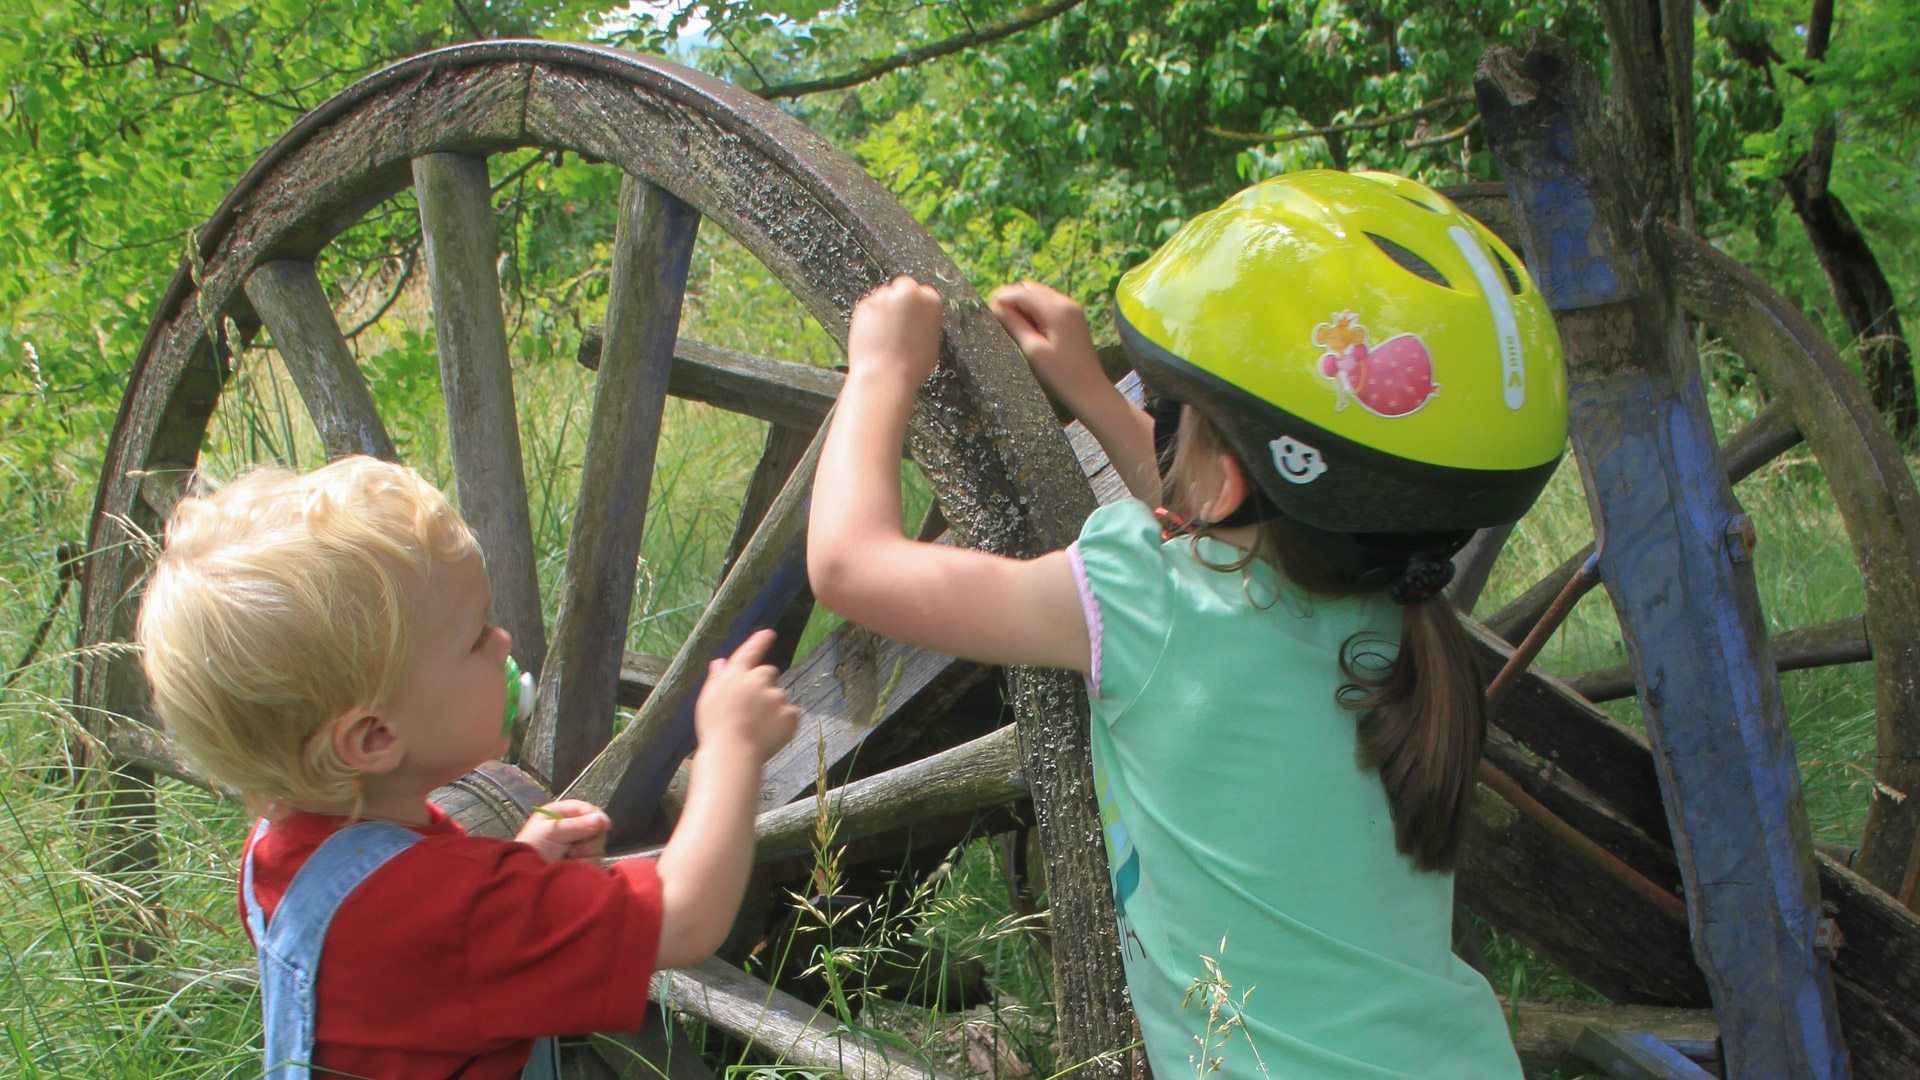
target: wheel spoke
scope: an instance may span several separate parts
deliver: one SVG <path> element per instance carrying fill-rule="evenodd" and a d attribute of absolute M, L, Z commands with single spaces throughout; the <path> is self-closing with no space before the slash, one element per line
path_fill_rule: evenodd
<path fill-rule="evenodd" d="M 699 213 L 675 197 L 629 176 L 622 180 L 603 353 L 550 652 L 541 673 L 537 708 L 521 758 L 556 789 L 564 788 L 611 738 L 621 664 L 673 352 Z"/>
<path fill-rule="evenodd" d="M 1737 483 L 1800 442 L 1802 438 L 1791 410 L 1784 401 L 1775 401 L 1726 439 L 1718 449 L 1731 483 Z M 1594 552 L 1594 544 L 1588 543 L 1520 596 L 1487 619 L 1485 624 L 1507 641 L 1516 644 L 1524 638 L 1566 584 Z"/>
<path fill-rule="evenodd" d="M 437 335 L 450 448 L 461 509 L 484 551 L 493 598 L 492 618 L 513 636 L 513 654 L 526 671 L 540 671 L 546 648 L 504 319 L 496 270 L 497 242 L 485 159 L 438 152 L 416 158 L 412 163 Z"/>
<path fill-rule="evenodd" d="M 1781 633 L 1771 638 L 1771 649 L 1777 670 L 1783 672 L 1864 662 L 1874 659 L 1863 616 L 1854 616 L 1819 625 Z M 1566 679 L 1566 684 L 1589 700 L 1596 703 L 1628 697 L 1637 692 L 1631 670 L 1626 664 L 1577 674 Z"/>
<path fill-rule="evenodd" d="M 722 579 L 729 573 L 797 463 L 804 455 L 813 437 L 813 430 L 774 425 L 769 430 L 763 453 L 749 482 L 736 525 L 723 559 Z M 784 670 L 792 661 L 800 636 L 804 631 L 814 605 L 810 588 L 802 588 L 774 625 L 778 637 L 766 661 Z"/>
<path fill-rule="evenodd" d="M 1448 598 L 1459 611 L 1470 613 L 1485 587 L 1492 569 L 1515 527 L 1510 524 L 1480 529 L 1454 559 L 1455 577 L 1447 591 Z"/>
<path fill-rule="evenodd" d="M 811 433 L 817 428 L 838 395 L 844 376 L 832 370 L 757 356 L 682 338 L 674 343 L 674 363 L 667 388 L 670 396 L 699 401 L 774 424 Z M 598 371 L 604 342 L 603 331 L 592 327 L 583 336 L 576 358 L 581 366 Z"/>
<path fill-rule="evenodd" d="M 806 583 L 805 550 L 808 498 L 827 428 L 824 422 L 759 526 L 638 715 L 575 780 L 565 794 L 601 805 L 623 831 L 614 841 L 641 833 L 652 820 L 677 764 L 693 747 L 692 710 L 710 658 L 732 649 L 754 631 L 775 623 Z"/>
<path fill-rule="evenodd" d="M 1718 450 L 1731 483 L 1737 484 L 1804 440 L 1792 411 L 1784 400 L 1776 400 L 1768 405 L 1750 421 L 1727 437 Z"/>
<path fill-rule="evenodd" d="M 395 449 L 336 321 L 312 263 L 301 261 L 272 261 L 257 266 L 245 284 L 246 295 L 264 323 L 321 436 L 329 460 L 357 453 L 397 461 Z"/>

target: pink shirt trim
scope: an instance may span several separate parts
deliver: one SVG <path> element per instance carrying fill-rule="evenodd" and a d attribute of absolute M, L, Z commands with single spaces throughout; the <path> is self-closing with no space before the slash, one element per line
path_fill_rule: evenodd
<path fill-rule="evenodd" d="M 1079 543 L 1076 539 L 1066 550 L 1081 603 L 1090 645 L 1090 669 L 1086 678 L 1090 698 L 1100 699 L 1100 682 L 1102 658 L 1102 624 L 1100 608 L 1089 583 Z"/>

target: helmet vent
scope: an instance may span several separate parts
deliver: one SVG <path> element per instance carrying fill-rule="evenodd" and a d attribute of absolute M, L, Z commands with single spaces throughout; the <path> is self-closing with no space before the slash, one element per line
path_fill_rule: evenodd
<path fill-rule="evenodd" d="M 1419 277 L 1442 287 L 1451 288 L 1450 283 L 1434 265 L 1414 252 L 1384 237 L 1368 232 L 1367 236 L 1381 251 L 1403 268 Z"/>
<path fill-rule="evenodd" d="M 1422 201 L 1403 194 L 1399 196 L 1412 204 L 1420 208 L 1429 212 L 1438 214 L 1443 212 L 1433 207 Z"/>
<path fill-rule="evenodd" d="M 1496 249 L 1494 253 L 1495 261 L 1503 273 L 1511 293 L 1516 296 L 1520 295 L 1522 291 L 1522 286 L 1519 278 L 1515 270 L 1505 258 Z"/>

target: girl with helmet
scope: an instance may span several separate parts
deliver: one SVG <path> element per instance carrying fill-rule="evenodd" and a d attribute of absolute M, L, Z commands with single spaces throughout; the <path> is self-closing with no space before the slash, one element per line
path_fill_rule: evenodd
<path fill-rule="evenodd" d="M 1196 1068 L 1244 1078 L 1519 1078 L 1520 1069 L 1492 989 L 1451 953 L 1452 875 L 1484 737 L 1483 693 L 1462 627 L 1442 594 L 1454 554 L 1475 529 L 1517 520 L 1551 476 L 1564 448 L 1567 391 L 1557 336 L 1544 301 L 1510 249 L 1433 190 L 1395 176 L 1314 171 L 1268 180 L 1196 218 L 1119 283 L 1114 312 L 1124 346 L 1157 403 L 1149 417 L 1104 380 L 1078 305 L 1033 282 L 997 290 L 991 305 L 1046 384 L 1098 438 L 1134 497 L 1097 510 L 1069 549 L 1026 561 L 907 540 L 902 531 L 897 458 L 914 392 L 934 367 L 942 314 L 936 293 L 901 277 L 856 307 L 848 344 L 850 368 L 815 482 L 808 552 L 819 601 L 880 633 L 974 660 L 1070 668 L 1087 676 L 1096 780 L 1130 990 L 1153 1071 L 1165 1078 Z M 1240 1019 L 1222 1035 L 1201 986 L 1223 981 Z"/>

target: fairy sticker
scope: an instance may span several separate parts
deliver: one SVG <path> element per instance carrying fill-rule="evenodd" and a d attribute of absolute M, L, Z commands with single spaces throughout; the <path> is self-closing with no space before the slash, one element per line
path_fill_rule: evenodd
<path fill-rule="evenodd" d="M 1354 401 L 1375 415 L 1391 418 L 1406 416 L 1418 411 L 1441 390 L 1434 380 L 1433 360 L 1423 341 L 1413 333 L 1398 334 L 1370 350 L 1367 344 L 1368 332 L 1352 311 L 1336 312 L 1331 322 L 1319 324 L 1312 333 L 1312 342 L 1326 351 L 1318 360 L 1318 372 L 1336 385 L 1336 411 L 1344 410 Z"/>

